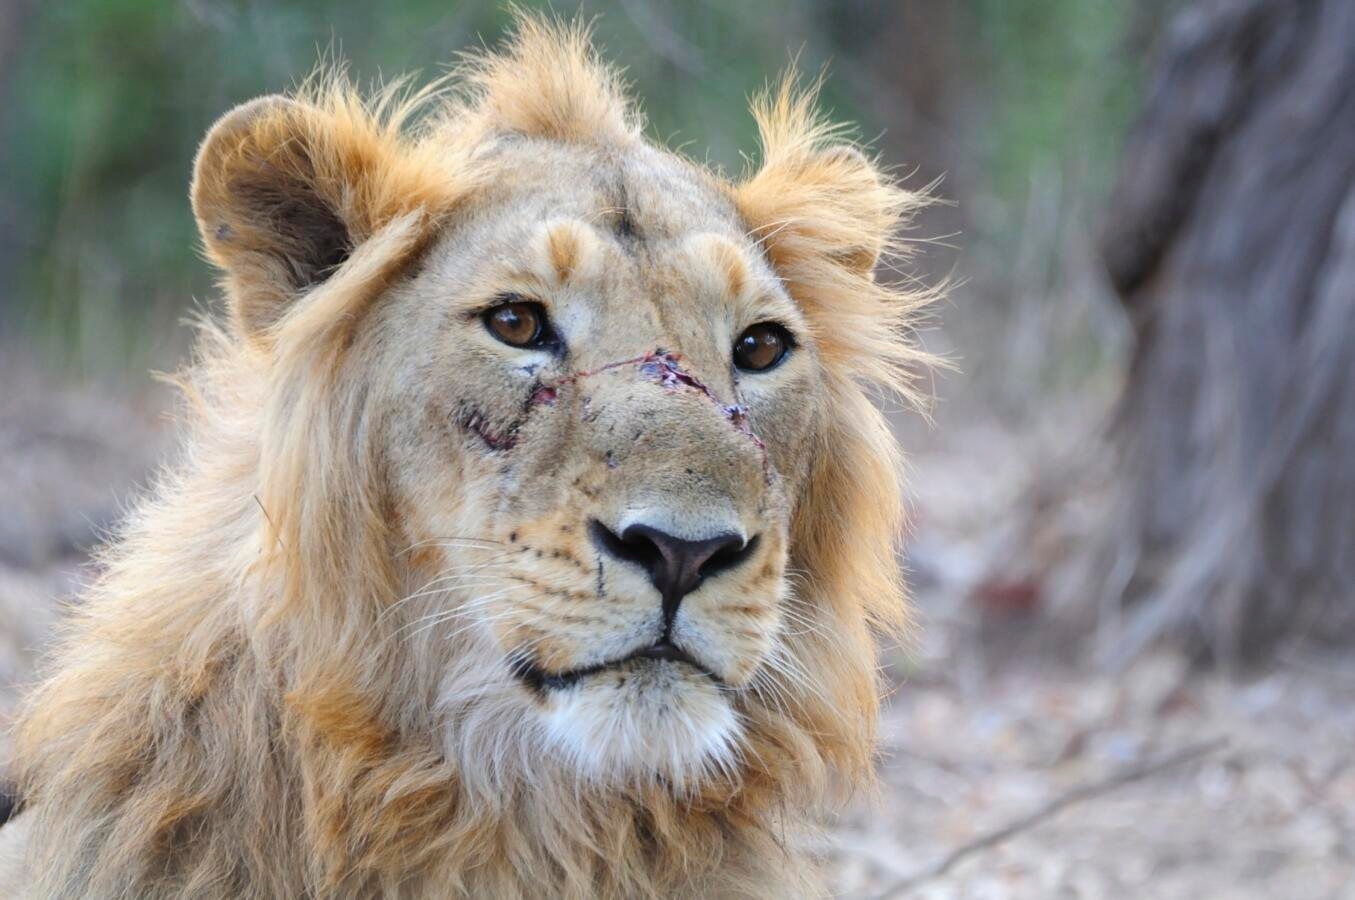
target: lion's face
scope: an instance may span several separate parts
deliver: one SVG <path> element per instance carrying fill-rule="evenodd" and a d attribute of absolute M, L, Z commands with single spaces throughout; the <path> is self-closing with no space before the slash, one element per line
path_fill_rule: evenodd
<path fill-rule="evenodd" d="M 877 700 L 872 629 L 902 622 L 895 544 L 900 524 L 896 447 L 866 386 L 905 391 L 917 355 L 903 336 L 922 297 L 874 280 L 875 261 L 916 199 L 892 185 L 862 153 L 842 144 L 791 80 L 756 104 L 763 162 L 740 183 L 647 143 L 614 73 L 592 57 L 582 36 L 530 25 L 509 51 L 470 64 L 468 92 L 406 130 L 419 102 L 363 101 L 341 82 L 241 106 L 213 127 L 198 156 L 192 200 L 208 253 L 226 275 L 235 361 L 260 381 L 259 468 L 242 515 L 257 528 L 260 621 L 299 617 L 305 632 L 335 635 L 327 647 L 302 647 L 306 691 L 358 696 L 381 724 L 404 735 L 442 734 L 440 754 L 492 799 L 506 775 L 551 784 L 548 767 L 594 784 L 699 788 L 708 799 L 792 779 L 823 789 L 829 771 L 865 773 Z"/>
<path fill-rule="evenodd" d="M 730 201 L 686 163 L 647 148 L 612 159 L 581 149 L 520 142 L 495 151 L 499 183 L 436 240 L 415 272 L 383 303 L 381 319 L 396 384 L 408 385 L 386 432 L 402 517 L 427 581 L 414 587 L 437 590 L 447 609 L 431 611 L 428 627 L 494 661 L 477 676 L 509 682 L 560 752 L 593 775 L 657 774 L 678 781 L 729 762 L 738 745 L 737 696 L 772 653 L 784 629 L 789 521 L 813 448 L 821 381 L 813 335 L 740 223 Z"/>

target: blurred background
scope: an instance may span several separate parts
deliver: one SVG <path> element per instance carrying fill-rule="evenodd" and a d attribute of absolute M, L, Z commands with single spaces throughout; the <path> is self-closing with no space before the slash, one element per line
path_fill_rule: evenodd
<path fill-rule="evenodd" d="M 793 57 L 810 73 L 829 68 L 825 102 L 908 184 L 945 198 L 916 223 L 917 257 L 895 276 L 957 282 L 921 333 L 956 368 L 932 375 L 932 415 L 889 407 L 911 461 L 912 525 L 904 554 L 920 622 L 912 645 L 889 650 L 880 789 L 836 820 L 822 843 L 839 895 L 992 898 L 1339 898 L 1355 890 L 1355 249 L 1355 4 L 1345 0 L 740 0 L 599 0 L 581 7 L 644 101 L 653 137 L 737 173 L 756 149 L 746 99 Z M 58 609 L 89 575 L 88 553 L 145 483 L 172 439 L 172 394 L 149 375 L 181 364 L 191 340 L 184 313 L 215 304 L 210 268 L 200 259 L 185 191 L 196 144 L 214 119 L 240 101 L 295 85 L 324 54 L 345 58 L 362 81 L 416 71 L 435 78 L 462 48 L 496 41 L 508 18 L 499 2 L 430 0 L 263 3 L 256 0 L 8 0 L 0 5 L 0 727 L 13 711 Z"/>

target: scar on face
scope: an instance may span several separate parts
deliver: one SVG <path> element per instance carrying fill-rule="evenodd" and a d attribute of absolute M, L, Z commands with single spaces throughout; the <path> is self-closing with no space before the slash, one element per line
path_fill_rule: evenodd
<path fill-rule="evenodd" d="M 615 361 L 587 370 L 580 370 L 548 383 L 543 381 L 533 386 L 526 403 L 526 412 L 541 406 L 552 406 L 557 402 L 560 390 L 585 378 L 623 367 L 636 366 L 641 374 L 671 390 L 683 388 L 695 390 L 712 402 L 733 427 L 752 441 L 759 451 L 766 476 L 770 479 L 770 469 L 765 444 L 751 428 L 748 408 L 742 403 L 725 404 L 697 377 L 682 367 L 680 354 L 659 348 L 640 356 Z M 597 239 L 590 226 L 576 220 L 565 220 L 550 224 L 545 231 L 544 256 L 557 282 L 563 286 L 595 256 L 594 245 Z M 722 237 L 711 235 L 701 241 L 698 252 L 714 263 L 713 270 L 723 282 L 721 286 L 728 297 L 741 297 L 750 285 L 751 277 L 744 256 L 733 243 Z M 512 450 L 516 445 L 520 422 L 501 430 L 495 429 L 483 413 L 473 409 L 462 422 L 493 451 Z"/>
<path fill-rule="evenodd" d="M 639 356 L 615 361 L 587 370 L 576 371 L 549 384 L 540 383 L 533 387 L 527 402 L 528 410 L 542 406 L 553 406 L 557 401 L 561 389 L 602 373 L 626 367 L 635 366 L 641 375 L 671 390 L 695 390 L 715 405 L 727 421 L 758 448 L 765 476 L 770 482 L 771 474 L 766 445 L 752 429 L 747 406 L 741 403 L 724 404 L 704 382 L 681 366 L 681 354 L 660 349 Z M 494 428 L 480 411 L 473 411 L 463 418 L 463 424 L 480 438 L 492 451 L 507 451 L 515 448 L 521 422 L 501 431 Z M 609 468 L 614 466 L 609 458 Z"/>

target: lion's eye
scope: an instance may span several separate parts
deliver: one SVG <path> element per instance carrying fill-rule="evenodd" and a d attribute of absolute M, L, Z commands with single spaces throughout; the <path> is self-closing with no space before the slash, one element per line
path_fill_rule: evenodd
<path fill-rule="evenodd" d="M 748 371 L 764 371 L 774 367 L 784 360 L 793 345 L 793 340 L 785 328 L 775 323 L 765 322 L 751 326 L 740 335 L 734 346 L 734 362 L 741 369 Z"/>
<path fill-rule="evenodd" d="M 545 310 L 541 305 L 530 301 L 514 300 L 493 307 L 484 313 L 483 320 L 489 331 L 499 340 L 511 346 L 523 348 L 543 348 L 555 343 L 553 331 L 550 327 Z"/>

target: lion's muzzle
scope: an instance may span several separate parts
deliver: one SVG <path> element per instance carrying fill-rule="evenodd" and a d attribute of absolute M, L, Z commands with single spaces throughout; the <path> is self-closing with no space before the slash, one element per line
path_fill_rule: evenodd
<path fill-rule="evenodd" d="M 737 533 L 723 532 L 708 538 L 693 540 L 687 539 L 642 522 L 630 523 L 619 536 L 601 522 L 594 520 L 590 523 L 590 533 L 597 548 L 603 553 L 617 560 L 633 563 L 646 570 L 652 583 L 660 591 L 665 632 L 659 641 L 668 642 L 676 613 L 683 598 L 700 586 L 705 579 L 740 566 L 750 558 L 758 543 L 758 536 L 748 539 Z"/>

